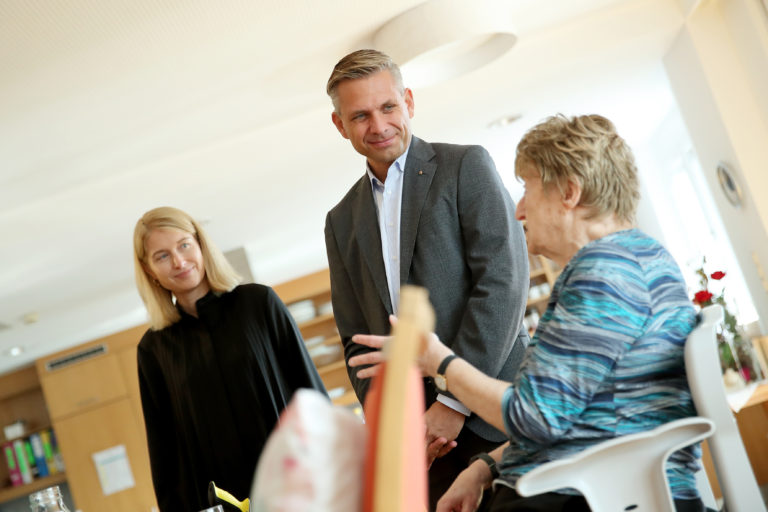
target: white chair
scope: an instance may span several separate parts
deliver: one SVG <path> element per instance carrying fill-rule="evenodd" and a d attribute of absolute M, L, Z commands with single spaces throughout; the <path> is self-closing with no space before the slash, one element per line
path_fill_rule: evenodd
<path fill-rule="evenodd" d="M 714 430 L 714 424 L 705 418 L 693 417 L 678 420 L 662 425 L 652 430 L 613 439 L 587 449 L 570 458 L 558 460 L 539 466 L 519 479 L 516 485 L 517 491 L 521 496 L 529 496 L 566 488 L 576 489 L 584 496 L 593 512 L 618 512 L 627 510 L 653 512 L 671 512 L 675 510 L 668 486 L 665 464 L 670 454 L 684 447 L 708 437 Z"/>
<path fill-rule="evenodd" d="M 665 464 L 669 455 L 679 449 L 710 436 L 708 441 L 728 512 L 766 512 L 765 508 L 738 431 L 725 396 L 717 347 L 716 328 L 723 318 L 722 306 L 714 305 L 702 310 L 699 323 L 687 338 L 685 349 L 685 362 L 689 385 L 699 417 L 677 420 L 648 431 L 611 440 L 587 449 L 573 457 L 545 464 L 533 470 L 518 480 L 516 488 L 519 495 L 528 496 L 565 488 L 574 488 L 583 494 L 593 512 L 640 511 L 658 512 L 675 511 L 666 476 Z"/>
<path fill-rule="evenodd" d="M 708 442 L 727 512 L 766 512 L 766 508 L 741 439 L 738 428 L 727 401 L 722 380 L 720 362 L 717 347 L 716 329 L 723 319 L 723 309 L 719 304 L 702 309 L 700 323 L 689 336 L 685 348 L 685 361 L 688 381 L 697 411 L 699 415 L 711 419 L 716 425 L 716 431 Z"/>

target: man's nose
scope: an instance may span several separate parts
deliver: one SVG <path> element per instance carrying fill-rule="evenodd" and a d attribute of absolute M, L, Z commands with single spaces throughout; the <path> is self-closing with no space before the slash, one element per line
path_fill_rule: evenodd
<path fill-rule="evenodd" d="M 370 125 L 372 133 L 380 134 L 386 132 L 387 128 L 387 123 L 383 116 L 380 113 L 374 112 L 371 117 L 371 125 Z"/>

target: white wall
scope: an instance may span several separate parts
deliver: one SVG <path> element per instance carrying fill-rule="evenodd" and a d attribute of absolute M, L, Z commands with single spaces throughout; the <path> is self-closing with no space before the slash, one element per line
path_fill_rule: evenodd
<path fill-rule="evenodd" d="M 768 17 L 758 0 L 712 0 L 691 5 L 684 26 L 664 59 L 670 82 L 703 169 L 705 179 L 710 189 L 745 278 L 764 333 L 768 327 L 768 181 L 768 48 Z M 720 189 L 715 170 L 720 161 L 729 164 L 734 171 L 744 194 L 743 204 L 739 208 L 730 205 Z"/>

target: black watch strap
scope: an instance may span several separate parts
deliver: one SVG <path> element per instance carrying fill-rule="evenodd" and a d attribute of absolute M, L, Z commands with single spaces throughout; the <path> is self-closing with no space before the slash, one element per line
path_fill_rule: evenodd
<path fill-rule="evenodd" d="M 483 452 L 478 454 L 474 456 L 469 460 L 470 464 L 479 459 L 483 460 L 488 466 L 491 473 L 492 479 L 494 480 L 500 477 L 500 474 L 495 460 L 487 453 Z"/>
<path fill-rule="evenodd" d="M 438 368 L 436 373 L 439 375 L 445 375 L 447 368 L 450 363 L 451 362 L 458 357 L 456 354 L 451 354 L 447 356 L 446 356 L 440 364 Z"/>

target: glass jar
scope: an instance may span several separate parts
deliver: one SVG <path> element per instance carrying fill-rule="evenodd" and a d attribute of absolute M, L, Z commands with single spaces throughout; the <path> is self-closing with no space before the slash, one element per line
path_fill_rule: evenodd
<path fill-rule="evenodd" d="M 32 512 L 71 512 L 64 503 L 60 490 L 58 486 L 54 486 L 34 493 L 29 496 L 30 506 Z"/>

